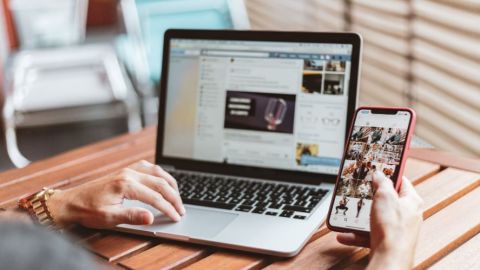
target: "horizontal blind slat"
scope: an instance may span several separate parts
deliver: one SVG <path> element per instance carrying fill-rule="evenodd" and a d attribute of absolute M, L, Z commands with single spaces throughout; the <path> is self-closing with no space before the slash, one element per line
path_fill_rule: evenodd
<path fill-rule="evenodd" d="M 479 44 L 480 35 L 478 36 L 465 35 L 461 33 L 447 29 L 427 21 L 418 19 L 413 22 L 412 28 L 415 36 L 415 39 L 431 43 L 440 48 L 451 51 L 453 53 L 467 58 L 471 58 L 480 61 L 480 48 Z"/>
<path fill-rule="evenodd" d="M 466 10 L 454 8 L 440 3 L 436 3 L 432 1 L 425 1 L 413 1 L 413 7 L 415 12 L 415 16 L 433 21 L 437 23 L 446 27 L 451 27 L 460 31 L 464 31 L 470 33 L 474 35 L 480 35 L 480 16 L 476 13 L 471 12 Z"/>

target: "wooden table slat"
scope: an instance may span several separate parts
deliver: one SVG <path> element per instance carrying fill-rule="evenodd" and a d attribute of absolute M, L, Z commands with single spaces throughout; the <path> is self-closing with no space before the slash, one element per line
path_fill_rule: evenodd
<path fill-rule="evenodd" d="M 478 234 L 470 239 L 462 245 L 447 255 L 429 268 L 431 270 L 440 270 L 463 269 L 480 269 L 480 234 Z"/>
<path fill-rule="evenodd" d="M 336 233 L 329 233 L 319 239 L 308 244 L 307 245 L 300 254 L 295 257 L 288 259 L 278 261 L 265 268 L 268 269 L 328 269 L 345 259 L 351 256 L 356 252 L 360 250 L 361 248 L 342 245 L 336 239 Z"/>
<path fill-rule="evenodd" d="M 480 204 L 480 188 L 477 188 L 430 217 L 423 224 L 419 237 L 415 255 L 414 268 L 425 268 L 451 251 L 473 236 L 480 232 L 480 212 L 478 208 Z"/>
<path fill-rule="evenodd" d="M 428 178 L 432 176 L 441 170 L 441 166 L 440 165 L 424 161 L 412 158 L 408 158 L 407 161 L 404 175 L 409 179 L 415 184 L 417 184 Z"/>
<path fill-rule="evenodd" d="M 424 201 L 424 208 L 426 209 L 424 213 L 424 218 L 426 218 L 443 208 L 477 187 L 480 186 L 480 174 L 465 171 L 452 168 L 448 168 L 432 177 L 427 181 L 425 181 L 415 186 L 417 191 Z"/>
<path fill-rule="evenodd" d="M 28 181 L 24 181 L 9 185 L 0 189 L 0 204 L 4 204 L 9 202 L 14 201 L 18 198 L 39 190 L 43 187 L 58 187 L 66 185 L 82 179 L 96 171 L 98 167 L 107 167 L 119 161 L 123 163 L 119 157 L 127 157 L 142 154 L 149 151 L 152 153 L 151 143 L 149 141 L 140 143 L 134 147 L 125 148 L 117 151 L 113 151 L 98 159 L 94 159 L 81 163 L 76 164 L 64 170 L 49 172 L 32 178 Z"/>
<path fill-rule="evenodd" d="M 19 169 L 13 169 L 3 172 L 0 181 L 0 185 L 13 179 L 18 180 L 23 177 L 31 177 L 53 171 L 61 170 L 76 163 L 84 162 L 85 160 L 115 149 L 132 147 L 133 144 L 137 144 L 143 141 L 147 141 L 153 144 L 155 143 L 156 133 L 156 128 L 150 127 L 136 133 L 131 133 L 115 137 L 109 140 L 105 140 L 69 151 L 50 158 L 34 162 L 23 168 Z"/>
<path fill-rule="evenodd" d="M 148 246 L 152 244 L 153 240 L 137 236 L 130 236 L 122 234 L 112 233 L 107 233 L 106 235 L 102 235 L 98 237 L 88 238 L 83 244 L 88 249 L 92 252 L 104 258 L 110 262 L 116 260 L 133 252 Z"/>
<path fill-rule="evenodd" d="M 230 252 L 217 252 L 183 269 L 194 270 L 207 269 L 214 270 L 218 269 L 219 270 L 250 269 L 259 269 L 266 265 L 268 261 L 265 257 L 249 255 Z"/>
<path fill-rule="evenodd" d="M 201 247 L 167 243 L 162 243 L 151 248 L 139 254 L 137 254 L 119 262 L 121 266 L 134 270 L 139 269 L 145 270 L 168 269 L 177 269 L 195 262 L 205 257 L 211 253 L 206 249 Z"/>
<path fill-rule="evenodd" d="M 434 149 L 423 149 L 421 148 L 417 149 L 411 149 L 408 156 L 441 165 L 445 167 L 451 167 L 474 172 L 480 173 L 480 163 L 478 159 L 454 155 L 454 154 Z"/>

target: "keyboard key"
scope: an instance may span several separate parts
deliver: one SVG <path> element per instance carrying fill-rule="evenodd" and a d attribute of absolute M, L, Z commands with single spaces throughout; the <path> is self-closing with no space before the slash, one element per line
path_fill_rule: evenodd
<path fill-rule="evenodd" d="M 249 212 L 251 211 L 253 207 L 252 206 L 244 205 L 240 205 L 234 210 L 237 211 L 245 212 Z"/>
<path fill-rule="evenodd" d="M 310 213 L 312 210 L 312 208 L 301 207 L 299 206 L 290 205 L 285 205 L 283 208 L 283 210 L 285 210 L 299 212 Z"/>
<path fill-rule="evenodd" d="M 264 208 L 255 208 L 252 212 L 253 213 L 262 214 L 267 210 Z"/>
<path fill-rule="evenodd" d="M 177 180 L 182 198 L 186 204 L 190 204 L 209 207 L 255 213 L 276 216 L 280 215 L 275 209 L 282 209 L 281 216 L 288 217 L 303 216 L 298 213 L 310 213 L 315 206 L 319 203 L 328 191 L 314 187 L 309 187 L 277 183 L 258 182 L 234 177 L 226 177 L 214 175 L 198 174 L 175 171 L 171 173 Z"/>
<path fill-rule="evenodd" d="M 195 199 L 182 198 L 184 204 L 191 204 L 193 205 L 209 207 L 216 208 L 231 210 L 235 207 L 235 204 L 230 204 L 218 202 L 206 201 Z"/>
<path fill-rule="evenodd" d="M 302 220 L 306 218 L 306 216 L 298 215 L 296 215 L 292 218 L 297 219 L 302 219 Z"/>
<path fill-rule="evenodd" d="M 243 205 L 247 205 L 251 206 L 255 205 L 256 201 L 247 200 L 242 203 Z"/>
<path fill-rule="evenodd" d="M 282 217 L 290 217 L 292 216 L 294 212 L 292 211 L 284 211 L 279 215 Z"/>
<path fill-rule="evenodd" d="M 268 208 L 276 209 L 280 209 L 282 206 L 282 204 L 276 204 L 272 203 Z"/>

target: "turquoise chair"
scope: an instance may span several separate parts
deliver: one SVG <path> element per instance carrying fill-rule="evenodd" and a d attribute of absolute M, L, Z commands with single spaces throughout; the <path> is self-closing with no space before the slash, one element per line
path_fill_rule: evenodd
<path fill-rule="evenodd" d="M 159 85 L 162 62 L 163 42 L 164 34 L 167 29 L 174 28 L 197 29 L 250 29 L 248 17 L 243 0 L 121 0 L 122 8 L 127 34 L 117 39 L 117 50 L 121 58 L 139 86 L 138 88 L 148 88 L 148 84 Z"/>

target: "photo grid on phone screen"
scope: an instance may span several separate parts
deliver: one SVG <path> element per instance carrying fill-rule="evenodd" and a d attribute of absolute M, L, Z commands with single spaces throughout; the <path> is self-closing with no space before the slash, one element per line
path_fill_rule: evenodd
<path fill-rule="evenodd" d="M 373 187 L 373 176 L 377 170 L 384 173 L 387 178 L 392 179 L 396 170 L 400 163 L 403 148 L 405 144 L 407 129 L 364 126 L 354 126 L 346 154 L 344 164 L 335 197 L 334 205 L 332 211 L 332 219 L 335 223 L 339 223 L 365 230 L 369 230 L 369 223 L 370 211 L 374 192 Z"/>

